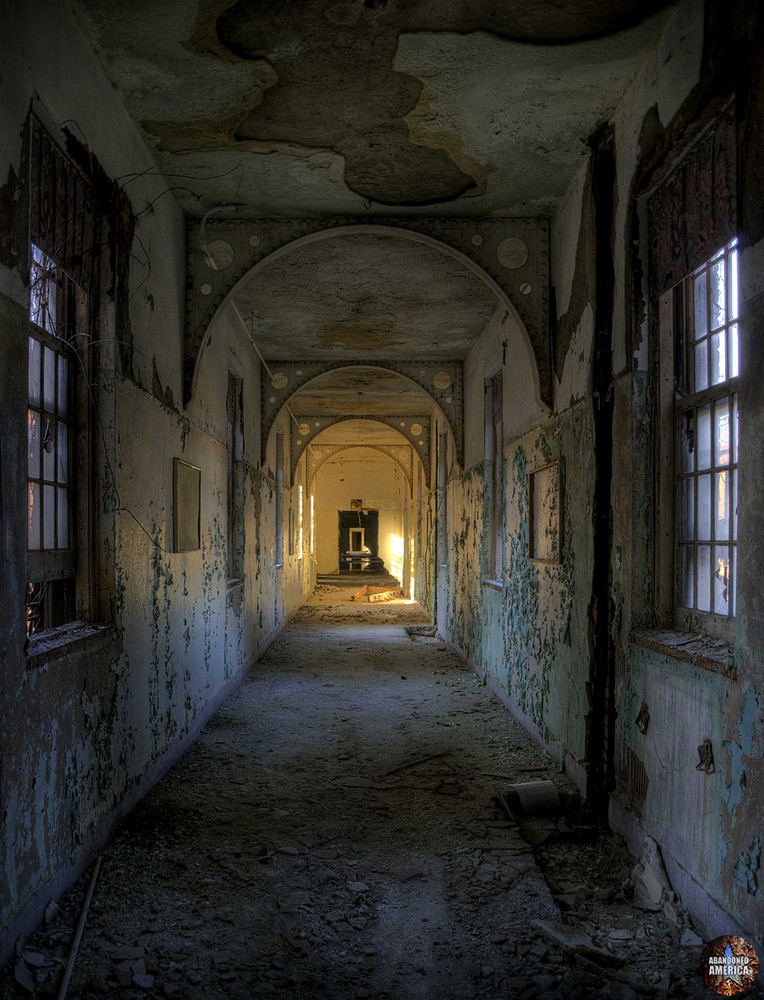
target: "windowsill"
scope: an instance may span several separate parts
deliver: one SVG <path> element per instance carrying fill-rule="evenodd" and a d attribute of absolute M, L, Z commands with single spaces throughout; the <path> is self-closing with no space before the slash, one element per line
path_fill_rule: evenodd
<path fill-rule="evenodd" d="M 734 679 L 736 675 L 734 661 L 734 653 L 732 644 L 722 639 L 711 637 L 701 633 L 691 633 L 665 629 L 643 629 L 634 631 L 631 638 L 635 644 L 681 661 L 689 662 L 696 666 Z"/>
<path fill-rule="evenodd" d="M 243 586 L 244 582 L 244 577 L 230 577 L 232 578 L 227 578 L 226 583 L 227 588 L 229 591 Z"/>
<path fill-rule="evenodd" d="M 92 623 L 77 621 L 42 632 L 29 638 L 26 645 L 27 668 L 31 669 L 39 667 L 59 657 L 73 653 L 99 639 L 113 638 L 115 633 L 111 625 L 102 623 Z"/>
<path fill-rule="evenodd" d="M 491 579 L 482 579 L 482 586 L 498 591 L 503 591 L 504 585 L 502 581 L 495 580 Z"/>

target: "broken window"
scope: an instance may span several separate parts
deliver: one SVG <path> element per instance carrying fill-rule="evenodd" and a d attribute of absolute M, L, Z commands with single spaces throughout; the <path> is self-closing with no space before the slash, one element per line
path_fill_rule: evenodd
<path fill-rule="evenodd" d="M 87 332 L 89 323 L 88 296 L 38 247 L 32 244 L 30 267 L 28 362 L 28 412 L 27 498 L 28 544 L 27 637 L 76 618 L 74 523 L 75 447 L 77 431 L 73 385 L 80 372 L 81 360 L 76 350 L 76 335 Z"/>
<path fill-rule="evenodd" d="M 28 637 L 91 615 L 93 545 L 89 543 L 94 522 L 92 437 L 90 423 L 94 413 L 95 390 L 89 379 L 93 347 L 92 322 L 100 283 L 102 217 L 89 179 L 32 114 L 28 120 L 29 166 L 27 178 L 29 198 L 27 425 L 27 567 L 26 632 Z"/>
<path fill-rule="evenodd" d="M 678 434 L 677 470 L 679 479 L 678 607 L 685 612 L 729 619 L 736 613 L 737 502 L 738 486 L 738 253 L 734 239 L 688 276 L 678 290 L 681 370 L 679 395 L 676 407 Z M 685 626 L 687 613 L 679 612 Z"/>

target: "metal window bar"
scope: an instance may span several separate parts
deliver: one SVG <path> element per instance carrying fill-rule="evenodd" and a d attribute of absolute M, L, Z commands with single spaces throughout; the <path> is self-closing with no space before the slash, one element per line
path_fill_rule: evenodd
<path fill-rule="evenodd" d="M 678 404 L 682 469 L 679 479 L 680 525 L 680 604 L 686 608 L 730 618 L 735 614 L 737 458 L 738 380 L 737 322 L 738 318 L 737 252 L 735 239 L 689 276 L 685 284 L 684 367 L 685 399 Z M 725 409 L 727 420 L 727 442 L 717 439 Z M 724 534 L 718 534 L 720 520 L 725 524 Z M 701 449 L 708 448 L 701 467 Z M 688 575 L 693 588 L 688 593 Z M 703 426 L 707 414 L 708 431 Z"/>

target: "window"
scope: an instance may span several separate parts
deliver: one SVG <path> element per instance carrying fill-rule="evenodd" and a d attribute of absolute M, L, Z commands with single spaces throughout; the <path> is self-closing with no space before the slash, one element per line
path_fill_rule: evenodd
<path fill-rule="evenodd" d="M 243 477 L 241 465 L 242 452 L 241 405 L 241 381 L 229 370 L 228 375 L 226 406 L 227 435 L 226 440 L 227 458 L 227 570 L 229 579 L 240 579 L 243 575 L 243 543 L 241 519 L 241 512 L 243 504 Z"/>
<path fill-rule="evenodd" d="M 34 243 L 31 247 L 29 309 L 30 329 L 28 341 L 28 427 L 27 486 L 28 534 L 27 637 L 77 618 L 76 597 L 75 520 L 76 508 L 76 445 L 78 433 L 74 383 L 87 375 L 84 358 L 76 350 L 78 336 L 89 334 L 89 297 Z"/>
<path fill-rule="evenodd" d="M 277 431 L 276 438 L 276 503 L 275 507 L 276 527 L 276 567 L 282 567 L 284 560 L 284 436 L 282 431 Z"/>
<path fill-rule="evenodd" d="M 438 564 L 443 567 L 448 564 L 448 519 L 447 496 L 447 475 L 448 437 L 446 431 L 441 431 L 437 436 L 438 448 L 436 460 L 438 473 L 438 516 L 437 520 L 438 530 Z"/>
<path fill-rule="evenodd" d="M 304 502 L 303 485 L 298 485 L 298 511 L 297 515 L 298 531 L 298 540 L 297 549 L 299 558 L 302 558 L 304 545 Z"/>
<path fill-rule="evenodd" d="M 493 581 L 502 582 L 503 578 L 503 404 L 503 368 L 485 382 L 485 453 L 487 472 L 490 477 L 486 479 L 485 487 L 491 497 L 488 512 L 487 539 L 487 574 Z"/>
<path fill-rule="evenodd" d="M 677 541 L 677 624 L 684 627 L 700 626 L 718 632 L 734 617 L 736 608 L 738 421 L 738 280 L 736 240 L 732 241 L 686 278 L 676 293 L 679 318 L 680 393 L 676 404 L 679 537 Z"/>

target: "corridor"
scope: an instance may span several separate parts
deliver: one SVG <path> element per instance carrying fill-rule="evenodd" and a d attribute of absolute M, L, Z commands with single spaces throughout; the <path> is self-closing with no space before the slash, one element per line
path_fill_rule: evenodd
<path fill-rule="evenodd" d="M 365 998 L 566 998 L 702 995 L 696 965 L 701 946 L 681 911 L 667 902 L 663 913 L 648 915 L 628 903 L 619 889 L 634 865 L 618 837 L 597 834 L 573 804 L 572 785 L 436 635 L 418 605 L 400 600 L 386 605 L 352 604 L 353 586 L 323 585 L 175 767 L 138 808 L 106 850 L 71 987 L 70 997 L 278 998 L 282 1000 L 351 1000 Z M 57 983 L 88 878 L 83 878 L 22 954 L 42 997 Z M 497 808 L 492 796 L 511 782 L 552 779 L 570 804 L 562 815 L 523 822 L 523 835 Z M 2 998 L 16 996 L 10 979 L 5 980 Z"/>

